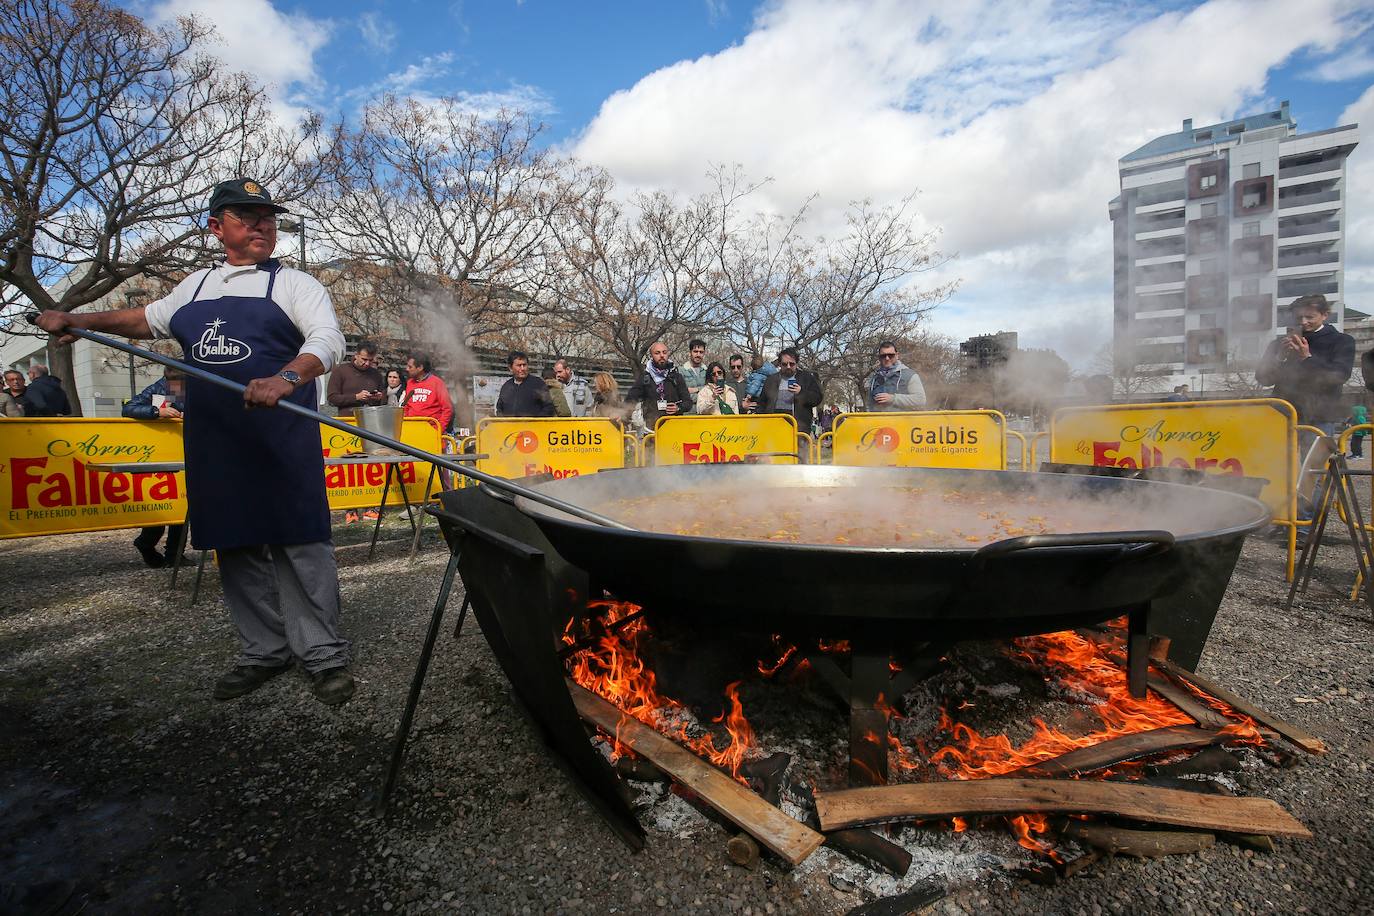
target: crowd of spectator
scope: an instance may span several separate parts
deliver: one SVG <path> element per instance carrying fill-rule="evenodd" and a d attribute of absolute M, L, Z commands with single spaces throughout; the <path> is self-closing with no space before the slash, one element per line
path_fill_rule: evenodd
<path fill-rule="evenodd" d="M 10 418 L 28 417 L 33 418 L 70 416 L 71 412 L 70 402 L 58 379 L 50 374 L 47 366 L 42 364 L 32 364 L 26 374 L 16 369 L 6 370 L 3 375 L 4 387 L 0 397 L 0 416 Z"/>

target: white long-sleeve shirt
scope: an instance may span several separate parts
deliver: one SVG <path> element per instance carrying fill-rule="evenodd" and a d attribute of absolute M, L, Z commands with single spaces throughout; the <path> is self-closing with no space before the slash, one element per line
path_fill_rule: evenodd
<path fill-rule="evenodd" d="M 298 354 L 310 353 L 319 359 L 327 372 L 343 357 L 346 343 L 327 290 L 313 277 L 295 269 L 280 267 L 277 272 L 272 298 L 305 337 Z M 199 299 L 214 299 L 226 296 L 263 297 L 266 293 L 270 274 L 253 264 L 236 266 L 221 262 L 211 269 L 209 277 L 204 270 L 194 272 L 178 284 L 169 295 L 148 305 L 145 310 L 145 318 L 155 337 L 171 337 L 170 323 L 176 311 L 189 303 L 203 276 L 205 281 L 199 293 Z"/>

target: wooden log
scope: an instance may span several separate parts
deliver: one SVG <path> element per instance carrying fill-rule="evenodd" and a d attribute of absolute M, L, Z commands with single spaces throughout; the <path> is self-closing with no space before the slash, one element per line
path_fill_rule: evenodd
<path fill-rule="evenodd" d="M 1210 832 L 1129 829 L 1096 822 L 1089 822 L 1067 819 L 1059 832 L 1064 837 L 1107 853 L 1142 858 L 1154 858 L 1170 855 L 1195 853 L 1215 846 L 1216 836 Z"/>
<path fill-rule="evenodd" d="M 1182 725 L 1166 727 L 1124 736 L 1072 751 L 1057 757 L 1021 768 L 1006 774 L 1013 777 L 1065 777 L 1093 771 L 1126 761 L 1169 751 L 1205 747 L 1231 740 L 1229 736 L 1217 730 Z"/>
<path fill-rule="evenodd" d="M 611 703 L 569 681 L 569 688 L 575 706 L 583 718 L 612 734 L 674 778 L 688 787 L 737 826 L 747 832 L 765 847 L 792 865 L 801 863 L 824 842 L 824 837 L 790 817 L 688 750 L 625 714 Z"/>
<path fill-rule="evenodd" d="M 739 833 L 729 839 L 726 845 L 727 855 L 733 863 L 752 870 L 758 867 L 760 860 L 760 851 L 756 842 L 747 833 Z"/>
<path fill-rule="evenodd" d="M 1232 753 L 1220 747 L 1208 747 L 1187 759 L 1171 764 L 1145 767 L 1147 775 L 1155 777 L 1178 777 L 1188 775 L 1209 775 L 1239 770 L 1242 764 Z"/>
<path fill-rule="evenodd" d="M 1329 750 L 1322 740 L 1300 728 L 1276 717 L 1202 676 L 1189 671 L 1171 662 L 1158 663 L 1168 674 L 1186 681 L 1205 693 L 1223 702 L 1276 732 L 1290 742 L 1310 753 L 1325 754 Z"/>
<path fill-rule="evenodd" d="M 911 916 L 943 898 L 946 894 L 945 886 L 933 880 L 927 880 L 902 893 L 863 904 L 848 911 L 845 916 Z"/>
<path fill-rule="evenodd" d="M 626 755 L 622 755 L 611 764 L 617 773 L 627 778 L 645 782 L 665 783 L 670 781 L 668 775 L 645 759 Z"/>
<path fill-rule="evenodd" d="M 827 832 L 825 845 L 854 859 L 899 877 L 904 877 L 909 870 L 913 857 L 907 850 L 873 831 L 862 827 Z M 815 798 L 810 783 L 802 779 L 793 779 L 790 784 L 794 792 L 805 802 L 810 810 L 807 816 L 808 826 L 819 826 L 814 814 Z"/>
<path fill-rule="evenodd" d="M 959 816 L 1086 813 L 1119 816 L 1134 820 L 1192 828 L 1310 838 L 1312 834 L 1278 804 L 1266 798 L 1231 798 L 1103 781 L 993 778 L 978 780 L 856 788 L 816 794 L 819 823 L 824 831 L 898 820 L 944 818 Z"/>
<path fill-rule="evenodd" d="M 1165 677 L 1154 673 L 1148 676 L 1148 687 L 1190 717 L 1202 728 L 1219 729 L 1236 723 L 1219 711 L 1208 706 L 1187 690 Z"/>

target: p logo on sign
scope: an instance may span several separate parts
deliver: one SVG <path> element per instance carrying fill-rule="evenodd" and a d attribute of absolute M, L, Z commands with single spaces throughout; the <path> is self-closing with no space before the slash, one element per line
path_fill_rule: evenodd
<path fill-rule="evenodd" d="M 881 452 L 891 452 L 895 451 L 900 441 L 899 435 L 893 427 L 878 427 L 864 432 L 859 440 L 858 451 L 865 451 L 875 450 Z"/>
<path fill-rule="evenodd" d="M 538 448 L 539 440 L 536 434 L 529 430 L 519 430 L 508 435 L 503 443 L 502 453 L 509 453 L 513 451 L 517 451 L 523 454 L 531 454 Z"/>

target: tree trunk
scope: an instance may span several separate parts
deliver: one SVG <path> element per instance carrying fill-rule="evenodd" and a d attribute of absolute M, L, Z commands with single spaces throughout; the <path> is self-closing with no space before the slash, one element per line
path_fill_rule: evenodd
<path fill-rule="evenodd" d="M 46 348 L 46 359 L 50 373 L 61 383 L 71 406 L 71 416 L 79 417 L 84 415 L 76 383 L 74 371 L 74 356 L 75 344 L 64 346 L 56 344 L 54 338 L 50 336 Z"/>

